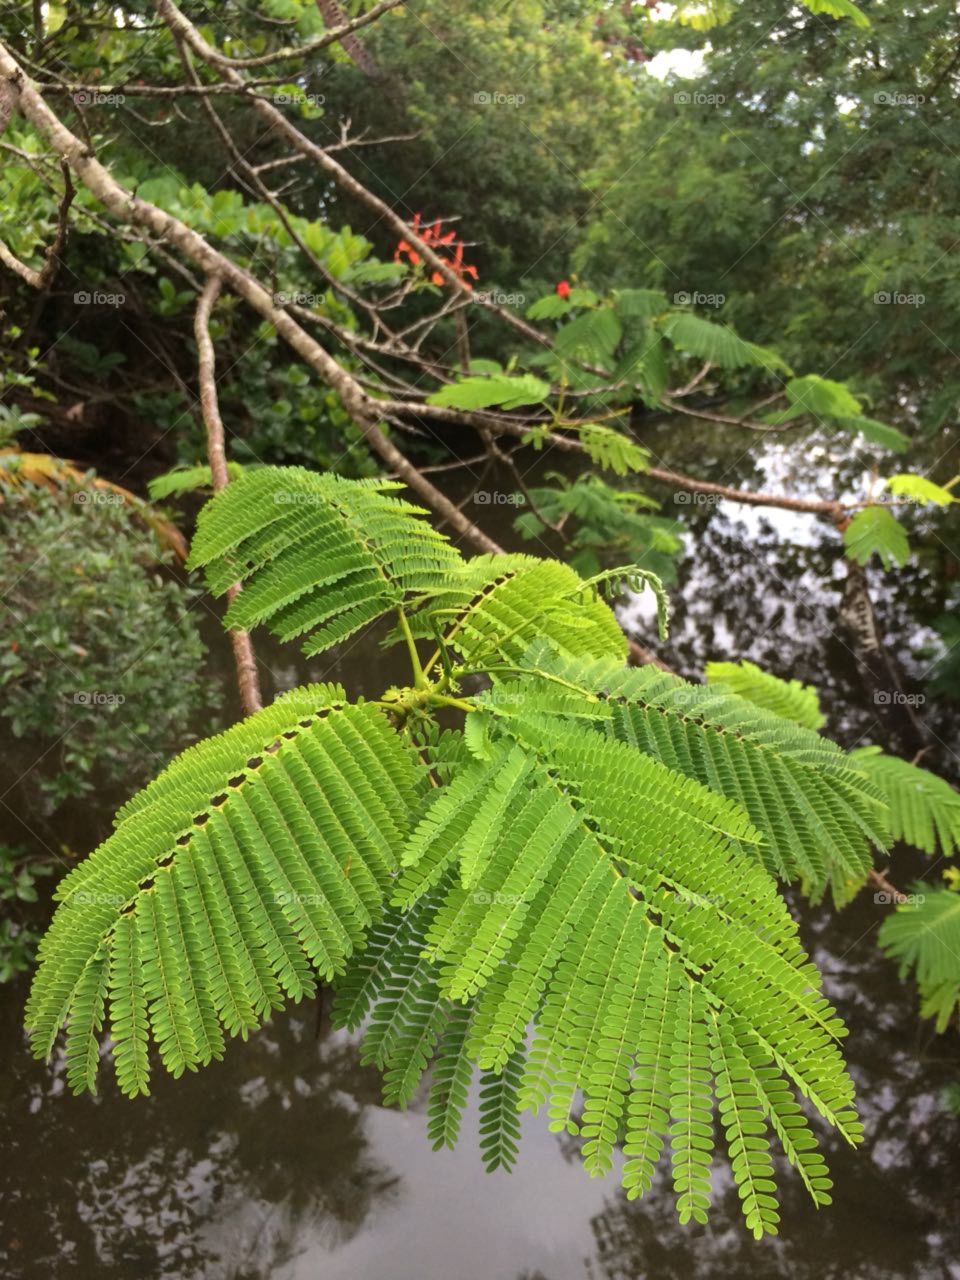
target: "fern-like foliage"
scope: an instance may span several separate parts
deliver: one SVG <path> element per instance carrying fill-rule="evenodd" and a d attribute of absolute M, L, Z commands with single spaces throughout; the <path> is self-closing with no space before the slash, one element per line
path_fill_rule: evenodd
<path fill-rule="evenodd" d="M 723 368 L 760 367 L 775 371 L 789 371 L 787 364 L 776 352 L 740 338 L 729 326 L 716 323 L 687 312 L 671 312 L 661 320 L 663 330 L 674 347 Z"/>
<path fill-rule="evenodd" d="M 904 841 L 930 855 L 940 852 L 943 857 L 953 857 L 960 848 L 960 795 L 947 782 L 926 770 L 901 759 L 884 754 L 879 747 L 869 746 L 852 751 L 849 758 L 853 766 L 868 776 L 882 794 L 887 804 L 887 828 L 890 841 Z"/>
<path fill-rule="evenodd" d="M 650 464 L 650 452 L 620 432 L 596 423 L 586 423 L 579 426 L 578 434 L 585 452 L 596 464 L 621 476 L 646 471 Z"/>
<path fill-rule="evenodd" d="M 441 1054 L 442 1093 L 430 1103 L 437 1142 L 460 1122 L 450 1099 L 463 1098 L 469 1060 L 489 1075 L 516 1076 L 517 1101 L 526 1110 L 546 1107 L 552 1128 L 584 1135 L 583 1162 L 595 1176 L 609 1172 L 620 1141 L 629 1157 L 623 1177 L 630 1195 L 642 1194 L 669 1139 L 681 1220 L 705 1220 L 709 1199 L 713 1103 L 716 1095 L 749 1226 L 757 1235 L 776 1228 L 776 1204 L 769 1195 L 770 1157 L 756 1135 L 786 1136 L 785 1146 L 819 1202 L 830 1186 L 790 1092 L 792 1085 L 855 1142 L 860 1134 L 834 1038 L 840 1031 L 773 881 L 748 851 L 761 839 L 742 808 L 609 736 L 573 734 L 538 717 L 520 726 L 511 718 L 476 743 L 479 751 L 433 799 L 407 843 L 395 904 L 429 922 L 398 989 L 388 988 L 368 1033 L 381 1053 L 384 1025 L 394 1029 L 415 968 L 419 968 L 420 997 L 407 1000 L 403 1037 L 422 1045 L 422 1028 L 447 1009 L 469 1007 Z M 510 1153 L 499 1094 L 490 1093 L 491 1135 Z"/>
<path fill-rule="evenodd" d="M 496 690 L 495 713 L 524 722 L 542 718 L 587 722 L 741 805 L 763 837 L 756 853 L 771 874 L 823 886 L 831 875 L 862 880 L 872 865 L 871 845 L 883 848 L 885 809 L 878 793 L 833 742 L 769 713 L 733 693 L 692 685 L 652 667 L 625 669 L 605 659 L 591 664 L 560 659 L 542 647 L 530 657 L 523 678 Z"/>
<path fill-rule="evenodd" d="M 507 556 L 480 556 L 464 565 L 412 620 L 412 629 L 415 636 L 435 636 L 443 629 L 443 649 L 478 667 L 518 660 L 534 641 L 544 636 L 568 652 L 585 656 L 613 655 L 623 661 L 626 655 L 626 640 L 612 613 L 574 569 L 560 562 L 519 555 Z"/>
<path fill-rule="evenodd" d="M 880 946 L 891 958 L 899 961 L 901 977 L 913 973 L 920 991 L 922 1016 L 935 1018 L 937 1031 L 943 1031 L 960 1012 L 960 892 L 942 887 L 933 888 L 921 882 L 884 922 L 879 935 Z"/>
<path fill-rule="evenodd" d="M 411 657 L 412 682 L 375 702 L 350 704 L 341 688 L 319 685 L 297 690 L 223 734 L 189 749 L 119 813 L 113 835 L 63 881 L 26 1014 L 36 1053 L 47 1056 L 65 1026 L 68 1079 L 74 1090 L 93 1089 L 104 1035 L 109 1033 L 120 1088 L 131 1095 L 148 1091 L 152 1051 L 175 1076 L 222 1056 L 228 1036 L 248 1034 L 270 1011 L 332 982 L 336 1024 L 364 1032 L 362 1057 L 383 1071 L 385 1101 L 407 1107 L 427 1088 L 428 1135 L 436 1147 L 456 1143 L 471 1086 L 479 1088 L 480 1149 L 488 1169 L 509 1168 L 517 1157 L 520 1110 L 545 1110 L 552 1129 L 580 1135 L 586 1170 L 604 1176 L 622 1148 L 627 1195 L 647 1192 L 659 1160 L 668 1157 L 681 1221 L 706 1221 L 717 1127 L 738 1186 L 747 1227 L 757 1236 L 777 1230 L 773 1153 L 783 1151 L 818 1205 L 829 1202 L 830 1181 L 801 1101 L 854 1143 L 861 1135 L 837 1042 L 844 1032 L 801 945 L 774 878 L 863 877 L 891 822 L 876 787 L 836 745 L 724 688 L 701 688 L 650 668 L 627 669 L 624 638 L 605 596 L 652 587 L 664 612 L 661 585 L 634 565 L 584 580 L 571 567 L 526 556 L 483 556 L 469 562 L 383 486 L 269 467 L 247 472 L 207 504 L 192 551 L 216 591 L 242 581 L 227 623 L 306 635 L 313 652 L 388 613 Z M 462 715 L 462 725 L 440 728 L 440 716 Z"/>
<path fill-rule="evenodd" d="M 155 502 L 198 490 L 212 488 L 212 471 L 210 465 L 198 465 L 191 467 L 177 468 L 162 474 L 149 481 L 148 488 L 150 498 Z M 230 461 L 227 465 L 230 480 L 238 480 L 244 473 L 245 469 L 242 464 Z"/>
<path fill-rule="evenodd" d="M 745 659 L 738 662 L 709 662 L 704 672 L 709 685 L 721 685 L 765 710 L 813 730 L 819 730 L 826 721 L 821 711 L 816 690 L 796 680 L 785 681 L 763 670 Z"/>
<path fill-rule="evenodd" d="M 131 1095 L 148 1091 L 148 1039 L 154 1039 L 163 1065 L 175 1075 L 223 1056 L 224 1035 L 247 1035 L 270 1010 L 314 992 L 317 976 L 328 980 L 341 970 L 380 912 L 406 835 L 405 819 L 416 803 L 420 778 L 414 755 L 374 706 L 348 706 L 337 688 L 317 685 L 300 690 L 216 737 L 190 748 L 119 812 L 114 833 L 59 885 L 59 909 L 40 947 L 41 962 L 25 1016 L 38 1054 L 46 1055 L 66 1022 L 68 1079 L 74 1090 L 93 1089 L 99 1054 L 97 1038 L 108 1017 L 120 1089 Z"/>
<path fill-rule="evenodd" d="M 204 567 L 211 591 L 222 595 L 234 581 L 245 584 L 227 611 L 226 625 L 246 630 L 263 622 L 284 641 L 310 632 L 303 651 L 315 654 L 345 639 L 370 622 L 407 601 L 420 599 L 442 588 L 450 574 L 456 574 L 462 562 L 454 548 L 425 522 L 410 518 L 421 511 L 386 494 L 402 486 L 380 481 L 350 481 L 297 468 L 264 467 L 247 473 L 223 490 L 201 513 L 189 565 Z"/>

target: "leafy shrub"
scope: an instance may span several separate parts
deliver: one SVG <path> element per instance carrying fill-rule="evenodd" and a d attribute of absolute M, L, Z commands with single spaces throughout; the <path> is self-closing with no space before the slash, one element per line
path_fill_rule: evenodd
<path fill-rule="evenodd" d="M 0 561 L 0 593 L 5 605 L 0 631 L 0 686 L 3 690 L 2 718 L 16 738 L 34 738 L 45 745 L 44 772 L 31 775 L 49 811 L 71 796 L 84 796 L 97 785 L 137 784 L 157 768 L 189 732 L 192 717 L 209 702 L 201 683 L 183 677 L 197 669 L 206 653 L 189 606 L 196 596 L 169 576 L 153 534 L 130 512 L 119 495 L 89 487 L 57 492 L 31 485 L 0 488 L 0 533 L 5 551 Z"/>
<path fill-rule="evenodd" d="M 23 908 L 38 901 L 36 882 L 39 878 L 51 875 L 54 868 L 49 861 L 29 857 L 20 850 L 0 844 L 0 983 L 6 982 L 18 974 L 29 970 L 33 962 L 39 937 L 36 922 L 30 919 Z"/>

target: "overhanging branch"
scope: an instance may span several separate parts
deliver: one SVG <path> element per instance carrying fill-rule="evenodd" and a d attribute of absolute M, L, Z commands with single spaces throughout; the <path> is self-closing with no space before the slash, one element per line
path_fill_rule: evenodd
<path fill-rule="evenodd" d="M 285 311 L 275 305 L 271 294 L 253 275 L 210 245 L 204 238 L 179 219 L 122 187 L 93 155 L 85 143 L 73 133 L 55 115 L 8 49 L 0 42 L 0 77 L 16 88 L 20 110 L 97 199 L 123 224 L 140 226 L 179 251 L 208 277 L 216 276 L 274 328 L 280 337 L 338 394 L 372 451 L 460 535 L 484 552 L 496 552 L 500 548 L 417 469 L 381 430 L 377 402 L 368 396 L 356 379 Z"/>

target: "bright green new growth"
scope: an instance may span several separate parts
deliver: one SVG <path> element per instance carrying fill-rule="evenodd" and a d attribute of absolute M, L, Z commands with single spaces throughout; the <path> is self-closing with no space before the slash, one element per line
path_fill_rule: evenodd
<path fill-rule="evenodd" d="M 546 1110 L 552 1128 L 580 1134 L 588 1172 L 605 1175 L 622 1147 L 627 1194 L 643 1195 L 668 1147 L 680 1220 L 706 1221 L 717 1117 L 750 1229 L 757 1237 L 778 1227 L 772 1152 L 783 1150 L 818 1205 L 829 1203 L 830 1182 L 800 1098 L 853 1143 L 861 1134 L 837 1041 L 845 1031 L 825 998 L 773 878 L 863 877 L 891 819 L 865 771 L 832 743 L 726 690 L 693 686 L 649 667 L 626 668 L 624 635 L 597 591 L 660 585 L 632 567 L 585 582 L 568 566 L 527 556 L 482 556 L 468 561 L 384 486 L 268 466 L 243 474 L 203 509 L 192 553 L 216 592 L 243 581 L 227 617 L 236 626 L 266 625 L 317 652 L 382 616 L 396 625 L 385 641 L 407 644 L 413 682 L 373 703 L 352 703 L 334 686 L 299 688 L 225 733 L 189 749 L 120 812 L 113 835 L 63 881 L 26 1014 L 37 1055 L 48 1056 L 65 1025 L 68 1080 L 75 1091 L 94 1088 L 101 1038 L 108 1029 L 120 1088 L 131 1096 L 148 1090 L 151 1045 L 175 1076 L 222 1056 L 227 1036 L 245 1035 L 273 1010 L 333 982 L 337 1025 L 365 1029 L 362 1056 L 383 1070 L 386 1101 L 408 1106 L 432 1064 L 427 1127 L 434 1146 L 454 1145 L 472 1081 L 480 1079 L 481 1152 L 488 1168 L 509 1167 L 517 1155 L 520 1110 Z M 438 712 L 462 715 L 462 728 L 439 730 Z"/>
<path fill-rule="evenodd" d="M 212 488 L 213 481 L 211 467 L 206 464 L 190 467 L 177 468 L 164 473 L 149 481 L 148 488 L 151 500 L 157 502 L 204 488 Z M 245 469 L 242 464 L 230 461 L 227 465 L 230 480 L 238 480 L 244 473 Z"/>
<path fill-rule="evenodd" d="M 209 588 L 219 595 L 236 580 L 247 584 L 228 609 L 226 626 L 247 629 L 264 623 L 285 641 L 312 631 L 303 651 L 311 655 L 340 642 L 392 608 L 415 604 L 443 589 L 462 561 L 444 537 L 425 523 L 410 518 L 418 509 L 385 494 L 402 486 L 380 481 L 349 481 L 296 468 L 263 468 L 244 474 L 201 512 L 190 558 L 190 567 L 205 566 Z"/>
<path fill-rule="evenodd" d="M 732 692 L 775 714 L 812 730 L 821 730 L 826 720 L 821 711 L 816 690 L 796 680 L 785 681 L 763 670 L 747 660 L 742 660 L 738 663 L 726 662 L 708 662 L 705 673 L 708 684 L 724 686 Z"/>

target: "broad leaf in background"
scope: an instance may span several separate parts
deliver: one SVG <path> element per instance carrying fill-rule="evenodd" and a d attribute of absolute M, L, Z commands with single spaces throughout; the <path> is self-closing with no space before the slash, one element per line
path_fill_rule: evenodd
<path fill-rule="evenodd" d="M 434 405 L 468 410 L 497 406 L 507 409 L 512 409 L 543 402 L 550 396 L 550 385 L 531 374 L 512 376 L 496 374 L 489 377 L 468 377 L 447 386 L 429 396 L 427 402 Z"/>
<path fill-rule="evenodd" d="M 852 517 L 843 534 L 848 554 L 861 565 L 866 565 L 873 555 L 877 553 L 886 568 L 906 564 L 910 554 L 909 542 L 903 526 L 885 507 L 871 504 Z"/>
<path fill-rule="evenodd" d="M 732 369 L 751 366 L 772 370 L 790 372 L 785 362 L 775 351 L 741 339 L 729 326 L 715 323 L 689 313 L 671 313 L 660 321 L 663 331 L 675 348 L 721 367 Z"/>
<path fill-rule="evenodd" d="M 869 442 L 897 453 L 905 452 L 911 443 L 909 437 L 896 428 L 873 419 L 857 415 L 851 417 L 841 416 L 834 419 L 836 425 L 847 431 L 861 435 Z"/>
<path fill-rule="evenodd" d="M 807 375 L 790 380 L 786 387 L 786 394 L 795 412 L 841 418 L 859 416 L 861 409 L 860 403 L 842 383 L 815 375 Z"/>
<path fill-rule="evenodd" d="M 526 313 L 529 319 L 534 320 L 552 319 L 564 316 L 571 310 L 577 307 L 591 308 L 599 305 L 600 298 L 590 289 L 574 287 L 565 295 L 549 294 L 537 300 L 528 308 Z"/>
<path fill-rule="evenodd" d="M 569 360 L 580 359 L 607 367 L 612 365 L 614 353 L 622 337 L 622 328 L 620 319 L 611 307 L 602 307 L 595 310 L 585 312 L 559 329 L 554 338 L 554 346 L 557 353 Z"/>

